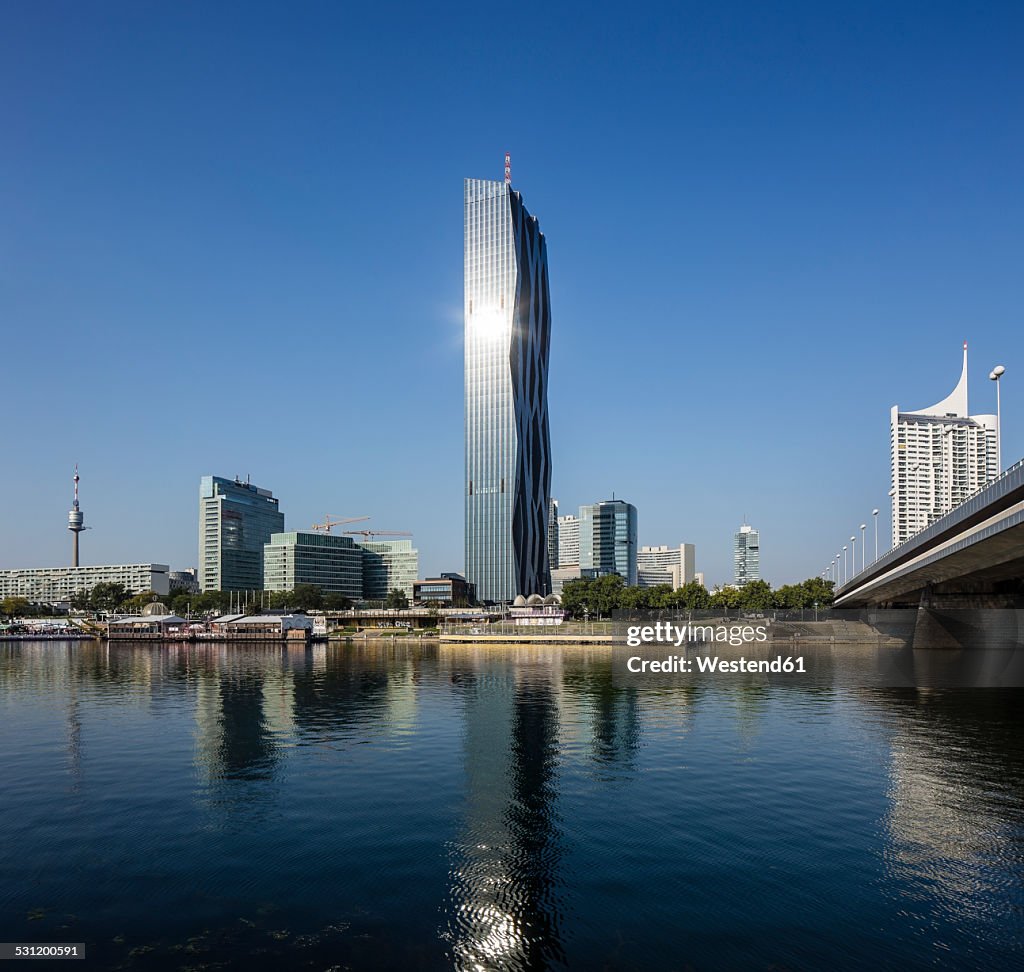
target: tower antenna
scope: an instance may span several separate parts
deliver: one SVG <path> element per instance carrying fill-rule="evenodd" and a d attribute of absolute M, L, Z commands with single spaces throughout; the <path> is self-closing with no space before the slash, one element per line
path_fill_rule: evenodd
<path fill-rule="evenodd" d="M 506 152 L 505 155 L 505 159 L 504 180 L 506 185 L 510 187 L 511 181 L 511 160 L 510 153 Z"/>

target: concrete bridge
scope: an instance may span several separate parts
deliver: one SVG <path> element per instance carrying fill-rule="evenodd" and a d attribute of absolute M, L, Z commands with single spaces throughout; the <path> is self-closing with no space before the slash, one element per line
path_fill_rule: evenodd
<path fill-rule="evenodd" d="M 1024 460 L 1020 461 L 950 512 L 887 553 L 835 590 L 835 608 L 905 607 L 970 608 L 1024 607 Z"/>

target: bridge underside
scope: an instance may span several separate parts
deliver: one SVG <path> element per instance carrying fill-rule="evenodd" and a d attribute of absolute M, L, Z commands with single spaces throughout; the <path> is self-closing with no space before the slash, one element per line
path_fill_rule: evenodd
<path fill-rule="evenodd" d="M 1002 528 L 983 538 L 975 538 L 961 546 L 955 542 L 946 549 L 922 555 L 905 564 L 866 580 L 848 592 L 839 591 L 835 606 L 845 608 L 875 607 L 998 608 L 1005 607 L 1024 608 L 1024 522 Z"/>

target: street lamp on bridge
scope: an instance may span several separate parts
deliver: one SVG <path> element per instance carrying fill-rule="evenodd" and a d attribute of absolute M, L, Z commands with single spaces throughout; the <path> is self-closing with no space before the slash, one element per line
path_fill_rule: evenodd
<path fill-rule="evenodd" d="M 1000 396 L 1000 379 L 1005 372 L 1004 366 L 999 365 L 990 373 L 989 378 L 996 383 L 997 411 L 997 475 L 1002 473 L 1001 456 L 1001 419 Z"/>

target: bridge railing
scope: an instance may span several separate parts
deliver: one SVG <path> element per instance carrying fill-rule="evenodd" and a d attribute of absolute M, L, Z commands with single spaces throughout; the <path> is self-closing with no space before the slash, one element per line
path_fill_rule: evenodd
<path fill-rule="evenodd" d="M 964 507 L 988 491 L 996 491 L 997 487 L 1013 475 L 1024 469 L 1024 457 L 1007 468 L 996 477 L 976 489 L 965 497 L 954 507 L 914 534 L 892 547 L 874 561 L 855 573 L 843 584 L 835 588 L 836 598 L 856 584 L 863 575 L 868 575 L 896 559 L 896 555 L 907 549 L 909 545 L 919 544 L 924 534 L 930 531 L 940 533 L 960 515 Z"/>

